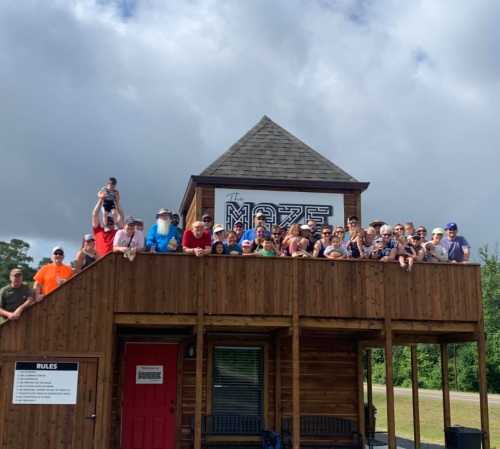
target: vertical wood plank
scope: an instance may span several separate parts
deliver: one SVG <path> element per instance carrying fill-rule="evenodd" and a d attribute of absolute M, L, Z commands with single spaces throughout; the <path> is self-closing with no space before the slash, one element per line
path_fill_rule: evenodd
<path fill-rule="evenodd" d="M 298 259 L 293 260 L 293 277 L 292 314 L 292 431 L 293 449 L 300 449 L 300 441 L 301 435 L 300 428 L 300 338 L 299 317 L 298 298 L 299 286 Z"/>
<path fill-rule="evenodd" d="M 478 335 L 477 345 L 478 351 L 479 372 L 480 400 L 480 406 L 481 424 L 483 449 L 489 449 L 490 447 L 489 422 L 487 388 L 486 365 L 486 349 L 484 332 L 481 325 Z"/>
<path fill-rule="evenodd" d="M 393 357 L 392 334 L 391 318 L 386 317 L 385 324 L 385 357 L 386 379 L 387 418 L 388 434 L 388 449 L 396 449 L 395 421 L 394 398 L 393 375 Z"/>
<path fill-rule="evenodd" d="M 447 345 L 445 342 L 440 345 L 441 353 L 441 364 L 442 384 L 443 406 L 443 420 L 445 429 L 451 425 L 450 403 L 449 386 L 448 354 Z"/>
<path fill-rule="evenodd" d="M 419 413 L 418 378 L 417 346 L 413 343 L 410 348 L 411 348 L 411 366 L 412 388 L 412 400 L 413 416 L 414 438 L 414 449 L 421 449 L 420 436 L 420 417 Z"/>
<path fill-rule="evenodd" d="M 368 348 L 366 352 L 367 364 L 367 393 L 368 415 L 369 427 L 370 433 L 366 436 L 369 438 L 373 438 L 375 433 L 376 429 L 372 427 L 373 422 L 373 394 L 372 371 L 372 350 Z"/>
<path fill-rule="evenodd" d="M 194 449 L 201 449 L 202 435 L 201 436 L 202 426 L 202 410 L 203 388 L 203 356 L 204 350 L 203 346 L 204 342 L 204 309 L 205 305 L 204 296 L 204 289 L 198 286 L 197 292 L 198 296 L 197 325 L 196 323 L 196 370 L 195 377 L 196 381 L 195 390 L 195 414 L 194 437 Z M 205 263 L 200 264 L 201 271 L 198 276 L 198 280 L 203 285 L 205 277 Z"/>
<path fill-rule="evenodd" d="M 275 431 L 281 433 L 281 410 L 282 412 L 281 403 L 281 341 L 280 336 L 276 332 L 274 344 L 275 342 Z"/>
<path fill-rule="evenodd" d="M 357 397 L 358 405 L 358 431 L 361 435 L 363 443 L 363 447 L 366 442 L 365 422 L 364 401 L 364 372 L 363 353 L 363 349 L 362 345 L 358 341 L 357 348 L 357 381 L 358 399 Z"/>

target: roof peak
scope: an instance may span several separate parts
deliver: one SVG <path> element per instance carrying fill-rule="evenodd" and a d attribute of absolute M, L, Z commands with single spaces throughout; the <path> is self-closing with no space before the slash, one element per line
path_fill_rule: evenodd
<path fill-rule="evenodd" d="M 259 122 L 255 125 L 225 152 L 202 172 L 202 176 L 233 176 L 252 178 L 261 178 L 306 180 L 346 182 L 357 182 L 357 180 L 332 162 L 275 122 L 268 115 L 263 115 Z"/>

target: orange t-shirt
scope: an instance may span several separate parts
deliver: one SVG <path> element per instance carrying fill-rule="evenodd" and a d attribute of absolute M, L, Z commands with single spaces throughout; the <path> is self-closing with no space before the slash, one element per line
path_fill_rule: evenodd
<path fill-rule="evenodd" d="M 44 266 L 35 274 L 34 279 L 36 282 L 42 286 L 42 293 L 45 295 L 49 293 L 55 289 L 66 280 L 72 277 L 73 271 L 70 266 L 62 264 L 57 266 L 55 263 L 51 263 Z"/>

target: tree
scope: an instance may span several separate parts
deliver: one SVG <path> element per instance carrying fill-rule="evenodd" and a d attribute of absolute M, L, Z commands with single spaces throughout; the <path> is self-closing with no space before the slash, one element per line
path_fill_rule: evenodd
<path fill-rule="evenodd" d="M 29 243 L 19 239 L 11 239 L 10 242 L 0 241 L 0 286 L 3 286 L 9 283 L 9 273 L 12 268 L 18 267 L 22 269 L 24 278 L 27 282 L 33 278 L 35 271 L 31 266 L 33 258 L 27 254 L 30 248 Z"/>

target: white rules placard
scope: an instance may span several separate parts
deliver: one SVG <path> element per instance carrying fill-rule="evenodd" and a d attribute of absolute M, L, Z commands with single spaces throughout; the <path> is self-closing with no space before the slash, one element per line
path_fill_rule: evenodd
<path fill-rule="evenodd" d="M 39 361 L 41 362 L 16 362 L 14 378 L 12 404 L 19 404 L 55 405 L 59 404 L 66 405 L 75 405 L 77 400 L 78 380 L 78 373 L 79 367 L 78 363 Z"/>
<path fill-rule="evenodd" d="M 163 365 L 136 365 L 136 384 L 163 384 Z"/>

